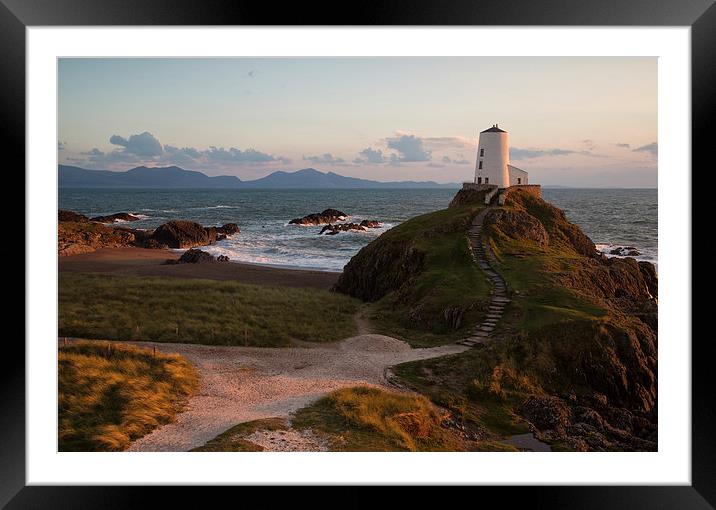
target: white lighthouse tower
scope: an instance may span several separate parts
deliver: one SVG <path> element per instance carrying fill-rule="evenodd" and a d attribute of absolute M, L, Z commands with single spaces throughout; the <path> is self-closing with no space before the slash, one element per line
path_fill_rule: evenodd
<path fill-rule="evenodd" d="M 496 185 L 500 188 L 506 188 L 510 186 L 509 152 L 508 133 L 500 128 L 495 124 L 490 128 L 481 132 L 479 138 L 478 151 L 476 160 L 475 175 L 475 184 L 483 184 Z"/>

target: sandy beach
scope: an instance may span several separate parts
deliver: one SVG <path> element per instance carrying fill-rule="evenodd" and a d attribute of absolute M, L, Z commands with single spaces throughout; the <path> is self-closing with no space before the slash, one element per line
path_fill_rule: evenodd
<path fill-rule="evenodd" d="M 208 279 L 219 280 L 233 280 L 251 284 L 330 289 L 341 273 L 323 271 L 292 269 L 235 262 L 228 262 L 208 264 L 187 264 L 167 265 L 163 263 L 168 259 L 177 259 L 181 254 L 170 250 L 122 247 L 118 248 L 102 248 L 94 252 L 62 257 L 59 257 L 58 271 L 110 274 L 114 275 Z"/>

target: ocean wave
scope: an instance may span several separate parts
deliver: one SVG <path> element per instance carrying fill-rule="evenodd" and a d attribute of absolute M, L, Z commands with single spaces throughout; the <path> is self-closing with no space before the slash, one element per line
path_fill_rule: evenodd
<path fill-rule="evenodd" d="M 596 249 L 607 257 L 626 258 L 633 258 L 638 261 L 645 261 L 653 263 L 654 265 L 658 267 L 658 255 L 655 249 L 643 248 L 631 244 L 595 243 Z M 630 255 L 628 254 L 635 250 L 639 255 Z"/>

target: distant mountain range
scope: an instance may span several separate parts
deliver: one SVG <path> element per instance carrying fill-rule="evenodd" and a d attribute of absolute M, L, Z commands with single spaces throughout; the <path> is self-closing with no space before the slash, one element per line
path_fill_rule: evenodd
<path fill-rule="evenodd" d="M 431 181 L 411 181 L 383 182 L 343 176 L 332 172 L 324 173 L 311 167 L 293 172 L 277 171 L 259 179 L 244 181 L 234 176 L 208 176 L 201 172 L 186 170 L 175 166 L 151 168 L 142 166 L 123 172 L 99 170 L 90 170 L 72 166 L 58 165 L 58 184 L 60 188 L 208 188 L 235 189 L 265 188 L 344 189 L 397 188 L 458 188 L 462 185 L 455 183 L 442 184 Z"/>

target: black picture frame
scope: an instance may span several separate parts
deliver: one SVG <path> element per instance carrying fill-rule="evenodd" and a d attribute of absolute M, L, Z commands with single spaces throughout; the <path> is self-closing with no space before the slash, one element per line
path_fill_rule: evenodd
<path fill-rule="evenodd" d="M 449 4 L 426 0 L 366 1 L 348 4 L 288 3 L 273 4 L 225 0 L 0 0 L 0 84 L 3 120 L 5 125 L 4 152 L 17 167 L 25 166 L 25 28 L 31 26 L 143 25 L 427 25 L 463 26 L 484 25 L 510 26 L 539 25 L 566 26 L 690 26 L 692 37 L 692 161 L 706 161 L 709 127 L 716 108 L 713 95 L 716 90 L 716 7 L 713 0 L 524 0 L 454 1 Z M 533 506 L 567 506 L 571 508 L 713 508 L 716 503 L 716 410 L 716 393 L 711 375 L 710 338 L 706 337 L 692 343 L 692 486 L 552 487 L 509 488 L 510 505 L 523 501 Z M 104 508 L 123 507 L 143 499 L 140 489 L 125 490 L 120 487 L 51 487 L 25 486 L 25 398 L 24 349 L 15 344 L 18 351 L 2 369 L 0 431 L 0 504 L 9 508 Z M 184 498 L 184 492 L 174 487 L 171 496 L 162 492 L 163 503 L 168 506 L 173 498 Z M 364 498 L 357 496 L 350 499 L 368 504 Z M 5 340 L 6 344 L 19 342 L 9 336 Z M 687 342 L 689 338 L 669 340 Z"/>

